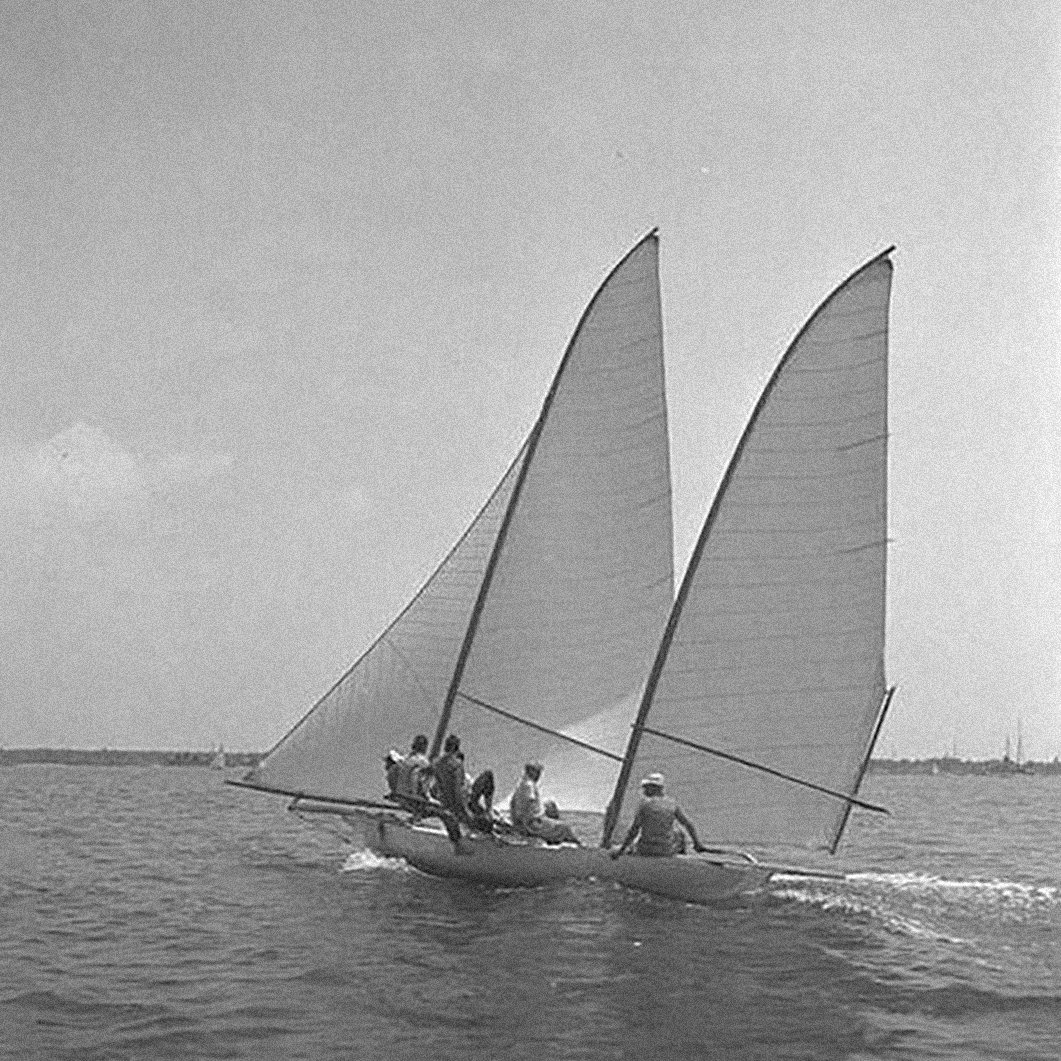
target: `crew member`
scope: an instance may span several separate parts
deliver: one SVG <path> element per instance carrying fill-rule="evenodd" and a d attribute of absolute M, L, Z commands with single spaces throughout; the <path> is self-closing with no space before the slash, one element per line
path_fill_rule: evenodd
<path fill-rule="evenodd" d="M 632 823 L 620 846 L 610 854 L 613 859 L 621 856 L 636 839 L 635 854 L 643 856 L 670 856 L 685 852 L 685 840 L 678 823 L 687 831 L 697 852 L 707 850 L 701 843 L 693 825 L 674 800 L 666 796 L 663 775 L 653 772 L 641 782 L 642 798 Z"/>
<path fill-rule="evenodd" d="M 415 801 L 424 801 L 426 797 L 423 772 L 431 766 L 427 756 L 428 740 L 427 735 L 419 734 L 412 740 L 410 752 L 395 765 L 395 782 L 392 788 L 392 795 L 397 797 Z"/>
<path fill-rule="evenodd" d="M 559 820 L 559 814 L 551 800 L 549 807 L 543 808 L 538 784 L 544 768 L 538 761 L 525 764 L 523 776 L 510 798 L 510 816 L 512 824 L 516 831 L 529 836 L 536 836 L 551 844 L 568 843 L 578 844 L 579 840 L 569 825 Z M 553 814 L 548 813 L 549 809 L 555 810 Z"/>
<path fill-rule="evenodd" d="M 435 777 L 438 800 L 445 809 L 470 830 L 490 833 L 493 829 L 493 811 L 492 804 L 495 788 L 494 776 L 492 770 L 485 770 L 472 781 L 466 771 L 464 757 L 461 751 L 459 737 L 450 733 L 444 743 L 443 754 L 436 759 L 423 774 Z"/>

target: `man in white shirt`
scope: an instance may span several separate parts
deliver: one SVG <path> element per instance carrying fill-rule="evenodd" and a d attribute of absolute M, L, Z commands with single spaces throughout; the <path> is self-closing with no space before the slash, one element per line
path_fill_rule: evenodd
<path fill-rule="evenodd" d="M 510 818 L 515 829 L 525 835 L 538 837 L 550 844 L 569 843 L 579 844 L 578 839 L 569 825 L 545 814 L 538 784 L 543 770 L 542 763 L 530 762 L 525 765 L 523 775 L 510 799 Z"/>

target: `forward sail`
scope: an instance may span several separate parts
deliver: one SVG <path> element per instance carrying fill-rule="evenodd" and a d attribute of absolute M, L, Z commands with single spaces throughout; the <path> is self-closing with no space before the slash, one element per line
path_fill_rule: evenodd
<path fill-rule="evenodd" d="M 432 733 L 437 725 L 461 645 L 497 535 L 525 455 L 524 447 L 474 521 L 432 576 L 389 627 L 247 777 L 247 781 L 281 791 L 348 800 L 380 798 L 383 788 L 382 756 L 391 748 L 405 749 L 414 733 Z"/>
<path fill-rule="evenodd" d="M 656 234 L 652 232 L 621 261 L 591 301 L 569 345 L 538 420 L 502 482 L 460 542 L 404 612 L 338 683 L 269 754 L 249 780 L 264 787 L 342 799 L 378 799 L 382 788 L 381 756 L 389 747 L 405 747 L 413 733 L 460 733 L 472 769 L 493 767 L 501 787 L 517 781 L 524 761 L 575 746 L 553 734 L 625 699 L 633 703 L 673 601 L 671 497 Z M 618 764 L 608 759 L 602 775 L 592 751 L 577 750 L 587 763 L 583 776 L 597 779 L 578 802 L 600 806 L 612 788 Z"/>
<path fill-rule="evenodd" d="M 613 832 L 627 785 L 643 772 L 663 771 L 669 791 L 698 824 L 701 835 L 716 841 L 829 847 L 837 836 L 857 783 L 884 692 L 887 453 L 887 384 L 888 310 L 892 270 L 888 251 L 874 259 L 844 282 L 811 317 L 779 363 L 747 425 L 698 540 L 648 681 L 606 823 L 605 843 Z"/>

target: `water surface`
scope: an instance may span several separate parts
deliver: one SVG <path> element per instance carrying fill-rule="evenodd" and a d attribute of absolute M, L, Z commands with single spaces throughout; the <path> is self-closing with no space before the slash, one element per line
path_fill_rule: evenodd
<path fill-rule="evenodd" d="M 221 772 L 197 769 L 24 766 L 0 771 L 0 1056 L 7 1058 L 488 1058 L 492 1059 L 617 1058 L 924 1058 L 1057 1059 L 1061 1040 L 1061 778 L 869 777 L 866 795 L 894 809 L 892 818 L 856 814 L 835 867 L 857 871 L 848 881 L 776 878 L 761 893 L 707 909 L 588 882 L 502 893 L 428 878 L 397 862 L 350 852 L 324 822 L 309 827 L 279 801 L 223 786 Z"/>

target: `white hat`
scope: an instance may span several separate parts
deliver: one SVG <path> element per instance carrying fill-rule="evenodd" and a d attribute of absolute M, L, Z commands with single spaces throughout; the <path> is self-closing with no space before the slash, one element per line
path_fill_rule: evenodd
<path fill-rule="evenodd" d="M 652 787 L 664 788 L 664 776 L 659 772 L 650 774 L 641 781 L 641 788 Z"/>

